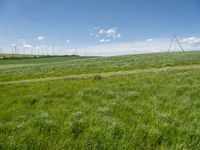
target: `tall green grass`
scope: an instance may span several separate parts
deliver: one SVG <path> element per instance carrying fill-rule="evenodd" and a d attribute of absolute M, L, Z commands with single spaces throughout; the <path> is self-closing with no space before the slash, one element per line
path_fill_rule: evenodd
<path fill-rule="evenodd" d="M 57 149 L 139 149 L 199 149 L 200 145 L 200 98 L 200 69 L 195 69 L 188 71 L 171 71 L 156 73 L 148 73 L 138 74 L 120 77 L 87 79 L 76 81 L 57 81 L 40 83 L 5 85 L 0 87 L 0 149 Z"/>

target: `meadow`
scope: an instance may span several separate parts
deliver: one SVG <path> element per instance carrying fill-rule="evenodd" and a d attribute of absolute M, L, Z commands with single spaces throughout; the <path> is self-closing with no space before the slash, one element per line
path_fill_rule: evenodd
<path fill-rule="evenodd" d="M 199 149 L 200 145 L 200 58 L 200 52 L 188 52 L 184 53 L 165 53 L 134 55 L 111 57 L 103 57 L 65 60 L 59 61 L 54 58 L 50 58 L 36 61 L 31 59 L 25 60 L 4 60 L 0 61 L 0 149 L 25 149 L 29 150 L 62 149 L 122 149 L 195 149 Z M 65 76 L 72 75 L 90 74 L 91 72 L 98 76 L 77 80 L 60 80 L 18 84 L 1 84 L 10 81 L 22 80 L 26 79 L 28 80 L 40 78 Z M 101 73 L 120 71 L 147 69 L 169 67 L 188 66 L 199 65 L 199 68 L 195 68 L 178 70 L 166 70 L 155 72 L 142 72 L 125 75 L 109 77 L 102 77 Z"/>
<path fill-rule="evenodd" d="M 25 79 L 30 79 L 48 77 L 54 77 L 70 75 L 96 73 L 96 74 L 104 72 L 119 71 L 133 70 L 138 69 L 159 68 L 171 66 L 178 66 L 185 65 L 200 64 L 200 52 L 192 52 L 178 53 L 174 53 L 166 53 L 152 54 L 144 55 L 146 54 L 138 55 L 132 55 L 112 57 L 99 57 L 95 58 L 91 57 L 74 57 L 76 58 L 70 57 L 62 57 L 34 59 L 18 60 L 4 60 L 0 61 L 0 66 L 1 72 L 0 77 L 0 81 L 7 81 Z"/>

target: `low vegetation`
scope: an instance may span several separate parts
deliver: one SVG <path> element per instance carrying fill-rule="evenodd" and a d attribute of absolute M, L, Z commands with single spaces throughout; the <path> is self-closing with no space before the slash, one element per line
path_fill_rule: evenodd
<path fill-rule="evenodd" d="M 0 85 L 0 149 L 106 149 L 186 149 L 198 149 L 200 146 L 200 100 L 200 69 L 196 68 L 192 68 L 189 70 L 168 70 L 160 72 L 142 73 L 112 77 L 103 77 L 98 73 L 102 72 L 130 70 L 146 68 L 161 68 L 167 66 L 180 66 L 200 64 L 200 52 L 189 52 L 187 53 L 170 53 L 124 56 L 108 58 L 98 58 L 53 62 L 49 60 L 44 63 L 33 62 L 27 66 L 21 66 L 23 63 L 11 63 L 15 60 L 10 60 L 6 65 L 3 61 L 0 70 L 1 83 L 2 82 L 43 77 L 68 75 L 72 74 L 95 73 L 97 74 L 92 78 L 77 80 L 62 80 L 31 83 Z"/>

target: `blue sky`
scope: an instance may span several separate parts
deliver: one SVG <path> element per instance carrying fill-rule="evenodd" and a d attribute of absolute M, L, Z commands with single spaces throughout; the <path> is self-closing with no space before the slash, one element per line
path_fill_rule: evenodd
<path fill-rule="evenodd" d="M 0 0 L 0 48 L 9 50 L 12 45 L 16 45 L 19 47 L 28 49 L 43 48 L 51 47 L 52 43 L 57 49 L 67 47 L 75 47 L 73 46 L 92 48 L 101 53 L 101 49 L 106 49 L 113 54 L 123 51 L 122 53 L 131 53 L 131 51 L 143 47 L 143 51 L 145 46 L 151 49 L 164 50 L 172 35 L 175 34 L 179 37 L 181 42 L 189 49 L 197 49 L 200 44 L 200 0 L 57 0 Z"/>

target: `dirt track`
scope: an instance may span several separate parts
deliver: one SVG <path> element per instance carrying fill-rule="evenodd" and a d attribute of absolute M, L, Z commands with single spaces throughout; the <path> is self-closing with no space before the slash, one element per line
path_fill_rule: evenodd
<path fill-rule="evenodd" d="M 102 77 L 106 77 L 119 76 L 135 74 L 141 73 L 156 72 L 172 71 L 196 69 L 200 69 L 200 64 L 196 65 L 191 65 L 183 66 L 167 67 L 159 68 L 141 69 L 137 70 L 121 71 L 112 72 L 100 73 L 89 74 L 73 75 L 66 76 L 54 77 L 39 78 L 35 79 L 21 80 L 14 81 L 10 81 L 0 82 L 0 85 L 15 84 L 31 83 L 38 82 L 52 81 L 57 80 L 78 80 L 82 79 L 93 78 L 98 75 L 100 75 Z"/>

